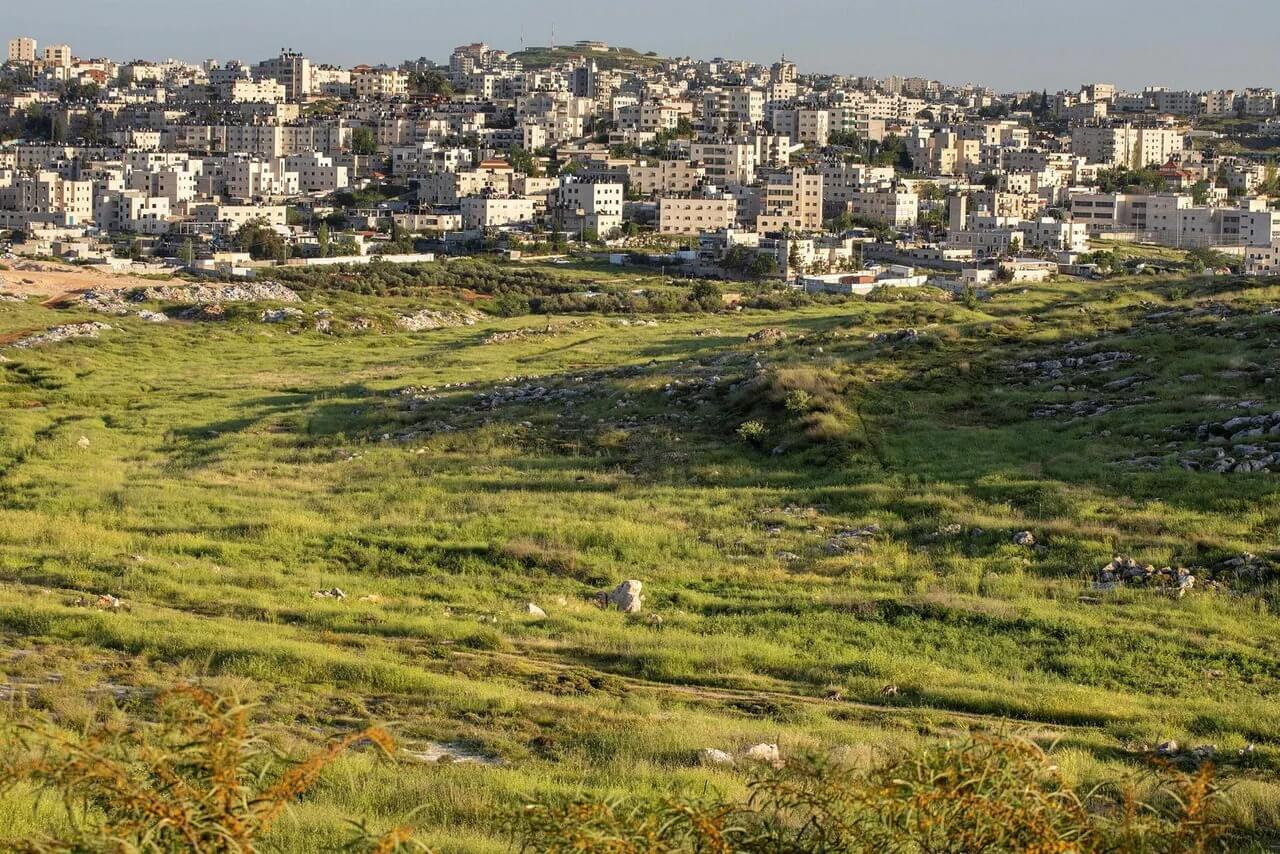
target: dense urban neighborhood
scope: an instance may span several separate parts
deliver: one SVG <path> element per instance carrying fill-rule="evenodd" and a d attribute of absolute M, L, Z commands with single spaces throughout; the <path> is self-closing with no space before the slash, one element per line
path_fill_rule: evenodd
<path fill-rule="evenodd" d="M 1089 0 L 1051 11 L 1031 3 L 946 7 L 914 21 L 910 2 L 815 14 L 825 4 L 689 4 L 688 17 L 720 15 L 721 41 L 690 24 L 636 33 L 609 17 L 668 26 L 657 9 L 573 9 L 575 34 L 625 34 L 630 43 L 462 44 L 445 55 L 398 61 L 371 48 L 447 53 L 454 42 L 552 23 L 542 5 L 232 1 L 215 11 L 61 0 L 51 10 L 7 9 L 7 57 L 0 69 L 0 850 L 39 854 L 366 854 L 1179 854 L 1280 849 L 1280 101 L 1264 79 L 1200 91 L 1086 81 L 1165 72 L 1224 85 L 1260 63 L 1231 63 L 1280 13 L 1261 3 L 1231 40 L 1200 35 L 1207 11 L 1135 0 L 1095 17 Z M 910 69 L 1071 84 L 1009 91 L 918 77 L 813 73 L 812 68 Z M 151 50 L 151 58 L 95 57 L 44 36 Z M 755 59 L 677 57 L 705 40 Z M 254 56 L 191 63 L 159 56 L 218 53 L 222 43 Z M 824 60 L 817 27 L 849 41 Z"/>
<path fill-rule="evenodd" d="M 909 283 L 941 275 L 971 283 L 1098 271 L 1089 241 L 1099 238 L 1202 250 L 1205 258 L 1255 274 L 1280 270 L 1280 181 L 1273 161 L 1280 150 L 1277 93 L 1270 88 L 1196 92 L 1150 87 L 1135 93 L 1097 82 L 1070 91 L 998 93 L 988 88 L 922 79 L 806 75 L 788 58 L 767 66 L 727 59 L 667 59 L 597 42 L 506 52 L 483 43 L 459 46 L 443 64 L 425 58 L 392 65 L 333 67 L 289 50 L 258 62 L 121 61 L 77 56 L 70 45 L 10 39 L 0 98 L 8 141 L 0 152 L 0 227 L 14 232 L 19 252 L 122 266 L 175 265 L 216 275 L 251 276 L 266 263 L 310 265 L 474 252 L 543 255 L 584 247 L 617 255 L 660 255 L 676 269 L 782 279 L 796 287 L 838 293 L 861 292 L 883 281 Z"/>

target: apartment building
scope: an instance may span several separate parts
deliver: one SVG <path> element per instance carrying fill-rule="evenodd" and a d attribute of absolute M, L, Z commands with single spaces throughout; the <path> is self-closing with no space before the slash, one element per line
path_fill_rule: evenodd
<path fill-rule="evenodd" d="M 632 191 L 644 196 L 655 194 L 688 194 L 708 179 L 705 167 L 693 164 L 685 160 L 663 160 L 634 165 L 628 168 L 628 178 Z"/>
<path fill-rule="evenodd" d="M 530 151 L 550 145 L 581 138 L 594 114 L 596 102 L 589 98 L 576 97 L 564 91 L 554 91 L 521 96 L 516 103 L 517 125 L 532 129 L 524 141 L 524 147 Z"/>
<path fill-rule="evenodd" d="M 1138 168 L 1153 165 L 1161 165 L 1184 152 L 1185 133 L 1182 129 L 1162 127 L 1143 127 L 1128 123 L 1110 125 L 1087 125 L 1073 129 L 1071 133 L 1071 153 L 1085 157 L 1089 163 Z"/>
<path fill-rule="evenodd" d="M 334 158 L 317 151 L 289 155 L 284 160 L 284 170 L 288 173 L 295 174 L 299 191 L 307 193 L 329 193 L 344 189 L 350 185 L 348 168 L 335 162 Z"/>
<path fill-rule="evenodd" d="M 170 228 L 171 205 L 168 198 L 151 194 L 145 190 L 129 189 L 103 193 L 97 199 L 94 208 L 94 220 L 99 228 L 109 231 L 120 231 L 156 235 L 166 233 Z"/>
<path fill-rule="evenodd" d="M 711 87 L 703 93 L 701 101 L 701 119 L 704 129 L 720 131 L 736 126 L 739 130 L 748 130 L 753 128 L 765 119 L 765 95 L 764 90 L 749 86 L 734 86 L 732 87 Z"/>
<path fill-rule="evenodd" d="M 47 46 L 43 52 L 43 58 L 45 65 L 52 68 L 69 69 L 73 63 L 73 59 L 70 46 L 66 44 L 58 44 Z"/>
<path fill-rule="evenodd" d="M 390 69 L 367 69 L 352 73 L 352 87 L 357 98 L 368 100 L 381 100 L 407 97 L 408 93 L 408 77 L 399 71 Z"/>
<path fill-rule="evenodd" d="M 7 50 L 7 58 L 9 62 L 30 64 L 37 60 L 37 42 L 34 38 L 20 37 L 8 41 Z"/>
<path fill-rule="evenodd" d="M 170 209 L 165 211 L 166 216 L 172 209 L 195 200 L 198 195 L 198 179 L 203 173 L 203 163 L 199 161 L 183 161 L 170 165 L 164 165 L 149 169 L 130 169 L 127 179 L 127 189 L 140 192 L 149 197 L 164 198 L 168 203 Z"/>
<path fill-rule="evenodd" d="M 840 210 L 862 220 L 897 227 L 908 227 L 916 225 L 919 215 L 919 197 L 914 193 L 889 189 L 881 190 L 854 191 L 847 194 Z M 828 210 L 832 209 L 828 203 Z"/>
<path fill-rule="evenodd" d="M 918 126 L 912 128 L 907 137 L 907 145 L 915 170 L 929 175 L 964 175 L 970 170 L 980 166 L 983 142 L 978 139 L 966 139 L 952 129 L 932 129 Z"/>
<path fill-rule="evenodd" d="M 823 203 L 823 177 L 819 174 L 811 174 L 800 168 L 779 172 L 769 172 L 764 179 L 762 209 L 756 220 L 756 229 L 760 234 L 786 230 L 819 230 L 822 225 Z"/>
<path fill-rule="evenodd" d="M 557 193 L 557 207 L 564 229 L 573 232 L 593 231 L 604 238 L 622 227 L 623 185 L 619 183 L 593 182 L 569 177 L 563 179 Z"/>
<path fill-rule="evenodd" d="M 679 234 L 696 235 L 703 232 L 732 228 L 737 222 L 737 201 L 733 196 L 716 192 L 706 192 L 692 196 L 668 197 L 659 198 L 658 219 L 658 232 L 665 234 Z"/>
<path fill-rule="evenodd" d="M 424 175 L 419 181 L 418 200 L 424 204 L 458 207 L 464 198 L 486 194 L 501 196 L 511 194 L 512 170 L 474 169 L 451 172 L 441 172 Z"/>
<path fill-rule="evenodd" d="M 0 187 L 0 208 L 36 215 L 58 215 L 57 219 L 69 225 L 89 223 L 93 216 L 93 182 L 89 180 L 72 180 L 52 170 L 40 170 L 33 174 L 17 177 L 9 187 Z"/>
<path fill-rule="evenodd" d="M 238 156 L 228 158 L 224 165 L 223 174 L 225 178 L 227 195 L 234 199 L 247 200 L 262 198 L 293 196 L 299 194 L 298 175 L 286 170 L 283 158 L 264 159 Z"/>
<path fill-rule="evenodd" d="M 287 91 L 284 85 L 276 80 L 267 78 L 262 80 L 236 79 L 223 83 L 218 87 L 219 95 L 223 101 L 234 103 L 264 103 L 279 104 L 287 101 Z"/>
<path fill-rule="evenodd" d="M 1204 96 L 1204 115 L 1216 117 L 1233 115 L 1236 110 L 1236 91 L 1227 89 L 1207 92 Z"/>
<path fill-rule="evenodd" d="M 755 182 L 757 162 L 757 153 L 754 144 L 742 142 L 695 141 L 690 146 L 690 158 L 693 163 L 704 169 L 708 180 L 719 186 L 730 185 L 749 185 Z"/>
<path fill-rule="evenodd" d="M 302 54 L 290 51 L 282 51 L 279 56 L 259 63 L 255 69 L 255 76 L 259 78 L 267 78 L 275 80 L 285 86 L 286 98 L 290 101 L 303 101 L 313 93 L 312 66 L 310 60 Z"/>
<path fill-rule="evenodd" d="M 996 257 L 1027 249 L 1081 252 L 1089 248 L 1088 234 L 1083 224 L 1066 222 L 1047 217 L 1033 220 L 995 215 L 981 209 L 965 216 L 963 229 L 949 228 L 946 243 L 948 249 L 971 250 L 976 257 Z"/>
<path fill-rule="evenodd" d="M 535 201 L 530 198 L 487 194 L 462 198 L 460 203 L 463 228 L 468 230 L 488 228 L 533 221 L 537 213 Z"/>
<path fill-rule="evenodd" d="M 1266 246 L 1251 246 L 1246 249 L 1244 258 L 1246 275 L 1255 276 L 1280 276 L 1280 241 L 1276 241 Z"/>
<path fill-rule="evenodd" d="M 1070 199 L 1071 220 L 1084 226 L 1093 235 L 1117 232 L 1131 233 L 1141 238 L 1165 245 L 1186 248 L 1221 246 L 1264 246 L 1280 238 L 1280 212 L 1269 209 L 1263 199 L 1248 200 L 1240 207 L 1196 206 L 1188 194 L 1078 194 Z"/>
<path fill-rule="evenodd" d="M 1205 110 L 1205 96 L 1200 93 L 1181 90 L 1170 90 L 1160 87 L 1153 87 L 1145 90 L 1144 94 L 1148 97 L 1153 109 L 1159 112 L 1187 116 L 1196 116 L 1202 114 Z"/>
<path fill-rule="evenodd" d="M 772 123 L 774 132 L 809 146 L 822 147 L 827 146 L 832 128 L 831 112 L 824 109 L 796 108 L 779 108 L 772 111 Z"/>

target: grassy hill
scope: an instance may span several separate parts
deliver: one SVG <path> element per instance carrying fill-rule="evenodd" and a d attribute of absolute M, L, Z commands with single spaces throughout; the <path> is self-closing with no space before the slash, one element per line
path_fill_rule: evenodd
<path fill-rule="evenodd" d="M 640 70 L 662 66 L 669 60 L 652 52 L 642 52 L 629 48 L 611 47 L 606 51 L 585 50 L 569 46 L 557 47 L 531 47 L 511 54 L 511 58 L 521 61 L 526 68 L 539 69 L 582 58 L 594 59 L 602 69 L 617 69 L 622 68 Z"/>
<path fill-rule="evenodd" d="M 408 819 L 440 851 L 509 851 L 500 819 L 531 797 L 646 794 L 683 786 L 741 793 L 746 771 L 698 767 L 697 750 L 778 742 L 784 754 L 838 748 L 857 759 L 975 731 L 1023 734 L 1047 745 L 1066 778 L 1083 786 L 1137 772 L 1158 743 L 1213 744 L 1230 792 L 1223 814 L 1244 837 L 1273 841 L 1280 816 L 1280 625 L 1275 568 L 1280 519 L 1276 473 L 1212 471 L 1213 452 L 1273 442 L 1267 434 L 1236 439 L 1197 427 L 1279 410 L 1280 286 L 1273 282 L 1149 277 L 1004 288 L 973 306 L 926 295 L 713 314 L 523 316 L 411 333 L 393 329 L 393 318 L 423 308 L 462 313 L 467 292 L 431 287 L 430 278 L 391 297 L 308 290 L 299 315 L 263 324 L 259 307 L 229 309 L 222 321 L 157 323 L 29 302 L 0 302 L 0 344 L 59 323 L 107 321 L 99 337 L 0 354 L 0 685 L 71 729 L 117 705 L 126 719 L 147 714 L 155 690 L 190 680 L 258 702 L 254 719 L 282 748 L 294 750 L 373 723 L 388 727 L 403 751 L 396 767 L 359 752 L 337 762 L 279 824 L 272 839 L 283 851 L 314 851 L 343 841 L 347 818 L 364 817 L 377 829 Z M 1095 586 L 1099 570 L 1119 553 L 1145 564 L 1193 567 L 1199 583 L 1181 598 L 1155 586 Z M 17 837 L 60 826 L 62 812 L 22 788 L 0 795 L 0 836 Z M 627 578 L 644 582 L 645 610 L 632 616 L 596 607 L 593 596 Z M 606 286 L 624 290 L 652 282 L 614 273 Z M 606 274 L 548 267 L 566 280 Z M 1256 554 L 1246 573 L 1225 562 Z"/>

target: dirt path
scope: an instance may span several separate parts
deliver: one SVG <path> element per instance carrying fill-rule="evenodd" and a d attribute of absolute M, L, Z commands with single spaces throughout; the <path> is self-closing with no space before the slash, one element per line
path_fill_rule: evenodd
<path fill-rule="evenodd" d="M 700 701 L 751 701 L 772 700 L 832 709 L 856 710 L 876 715 L 933 719 L 936 724 L 942 719 L 1006 731 L 1033 731 L 1052 736 L 1059 736 L 1068 731 L 1088 730 L 1089 726 L 950 709 L 933 706 L 879 704 L 801 694 L 775 689 L 742 689 L 661 682 L 593 668 L 589 666 L 556 660 L 530 649 L 517 653 L 451 650 L 458 658 L 487 659 L 501 659 L 511 664 L 553 671 L 592 670 L 634 687 Z"/>
<path fill-rule="evenodd" d="M 120 290 L 156 285 L 158 280 L 117 273 L 102 268 L 80 267 L 49 262 L 11 260 L 2 263 L 7 269 L 0 269 L 0 291 L 26 296 L 47 296 L 49 302 L 57 302 L 71 294 L 90 289 Z"/>

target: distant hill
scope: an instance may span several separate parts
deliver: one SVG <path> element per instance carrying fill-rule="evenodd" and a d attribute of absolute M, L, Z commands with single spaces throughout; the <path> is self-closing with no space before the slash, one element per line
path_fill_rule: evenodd
<path fill-rule="evenodd" d="M 653 68 L 666 63 L 668 58 L 652 53 L 643 53 L 630 48 L 610 47 L 605 50 L 596 50 L 571 46 L 559 46 L 557 47 L 531 47 L 513 54 L 511 58 L 519 60 L 525 67 L 535 69 L 550 67 L 580 57 L 587 57 L 595 60 L 601 68 L 608 69 L 629 68 L 634 69 Z"/>

